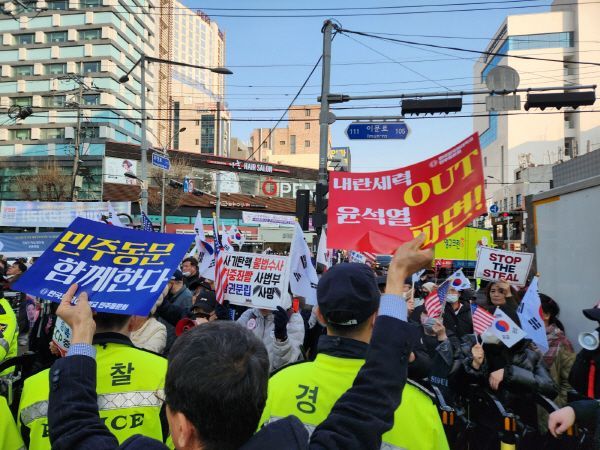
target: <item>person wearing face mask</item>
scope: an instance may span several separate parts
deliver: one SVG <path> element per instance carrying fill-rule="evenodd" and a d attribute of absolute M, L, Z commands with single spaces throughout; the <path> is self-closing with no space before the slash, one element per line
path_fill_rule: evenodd
<path fill-rule="evenodd" d="M 485 375 L 482 379 L 484 384 L 495 392 L 503 405 L 518 415 L 521 421 L 534 429 L 538 428 L 537 411 L 534 397 L 537 392 L 553 400 L 557 396 L 558 390 L 545 365 L 542 354 L 534 349 L 529 339 L 523 339 L 509 348 L 497 338 L 486 332 L 482 335 L 485 358 Z M 520 327 L 520 322 L 517 312 L 517 303 L 514 299 L 514 292 L 506 282 L 500 281 L 491 283 L 487 287 L 484 307 L 493 313 L 497 307 L 505 313 Z M 531 438 L 535 437 L 536 433 L 532 433 Z"/>
<path fill-rule="evenodd" d="M 443 318 L 443 322 L 446 329 L 452 331 L 459 339 L 466 335 L 473 333 L 473 327 L 470 306 L 468 302 L 460 299 L 461 293 L 452 287 L 448 289 L 446 297 L 446 303 Z"/>
<path fill-rule="evenodd" d="M 202 280 L 199 275 L 198 268 L 198 260 L 193 257 L 189 257 L 184 259 L 182 263 L 182 267 L 183 281 L 185 285 L 190 291 L 194 291 L 200 284 Z"/>

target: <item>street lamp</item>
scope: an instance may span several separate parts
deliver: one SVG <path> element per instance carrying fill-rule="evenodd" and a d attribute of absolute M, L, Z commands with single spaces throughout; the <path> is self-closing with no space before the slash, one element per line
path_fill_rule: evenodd
<path fill-rule="evenodd" d="M 161 232 L 164 232 L 165 224 L 165 192 L 166 176 L 167 170 L 162 170 L 161 196 Z M 168 141 L 167 145 L 163 147 L 162 152 L 168 158 L 168 149 L 175 138 L 177 136 L 185 131 L 186 131 L 186 127 L 182 127 L 172 135 L 171 139 Z"/>
<path fill-rule="evenodd" d="M 127 73 L 119 78 L 119 83 L 125 83 L 129 81 L 129 76 L 136 66 L 140 64 L 141 70 L 141 78 L 140 82 L 141 96 L 141 176 L 140 181 L 142 181 L 141 204 L 142 211 L 147 212 L 148 200 L 148 192 L 146 183 L 147 177 L 147 155 L 148 145 L 146 135 L 147 131 L 146 118 L 146 82 L 145 73 L 146 63 L 155 63 L 172 65 L 202 69 L 208 70 L 216 74 L 229 75 L 234 73 L 225 67 L 214 67 L 214 68 L 158 58 L 145 55 L 141 55 L 140 59 L 137 61 Z"/>

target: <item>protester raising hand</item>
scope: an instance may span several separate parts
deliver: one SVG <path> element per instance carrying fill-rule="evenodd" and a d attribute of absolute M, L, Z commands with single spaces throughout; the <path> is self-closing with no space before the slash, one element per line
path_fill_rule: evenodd
<path fill-rule="evenodd" d="M 429 267 L 433 258 L 433 249 L 424 250 L 421 248 L 426 237 L 423 233 L 414 239 L 405 243 L 397 249 L 389 266 L 385 293 L 395 295 L 404 296 L 404 280 L 409 276 L 424 268 Z"/>
<path fill-rule="evenodd" d="M 78 284 L 73 284 L 63 296 L 57 311 L 57 315 L 69 325 L 72 331 L 71 345 L 80 343 L 91 344 L 96 329 L 96 325 L 88 299 L 88 294 L 82 291 L 74 305 L 72 301 L 78 289 Z"/>
<path fill-rule="evenodd" d="M 432 329 L 436 336 L 439 342 L 445 341 L 449 338 L 447 338 L 446 329 L 441 319 L 439 318 L 435 319 L 435 323 L 433 324 Z"/>

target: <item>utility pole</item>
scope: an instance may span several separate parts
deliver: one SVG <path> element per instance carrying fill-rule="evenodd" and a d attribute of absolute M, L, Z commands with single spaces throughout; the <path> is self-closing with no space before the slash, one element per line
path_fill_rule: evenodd
<path fill-rule="evenodd" d="M 333 23 L 328 19 L 324 24 L 322 31 L 323 35 L 322 75 L 322 85 L 320 103 L 320 114 L 319 118 L 320 130 L 319 165 L 319 171 L 318 184 L 328 184 L 327 169 L 327 161 L 329 134 L 329 99 L 331 67 L 331 46 Z"/>
<path fill-rule="evenodd" d="M 78 96 L 77 101 L 77 121 L 75 139 L 74 159 L 73 164 L 73 168 L 71 188 L 71 201 L 77 201 L 77 179 L 79 167 L 81 134 L 81 106 L 83 91 L 83 83 L 79 80 Z"/>
<path fill-rule="evenodd" d="M 216 134 L 216 156 L 222 156 L 221 153 L 222 142 L 221 141 L 221 102 L 217 100 L 216 105 Z"/>
<path fill-rule="evenodd" d="M 140 86 L 141 92 L 140 96 L 141 104 L 141 178 L 142 182 L 141 185 L 141 210 L 146 214 L 148 210 L 148 179 L 147 174 L 148 170 L 147 165 L 147 153 L 148 149 L 147 134 L 147 122 L 146 99 L 146 60 L 145 55 L 141 55 L 140 62 L 141 79 Z"/>
<path fill-rule="evenodd" d="M 316 195 L 315 200 L 316 204 L 315 213 L 313 220 L 316 232 L 317 247 L 322 228 L 326 225 L 326 217 L 325 212 L 326 206 L 326 202 L 324 198 L 328 189 L 328 174 L 327 161 L 328 157 L 329 129 L 330 122 L 329 117 L 329 103 L 331 68 L 331 48 L 332 34 L 334 26 L 332 21 L 326 20 L 322 28 L 323 38 L 322 71 L 322 79 L 319 122 L 320 128 L 319 155 L 319 164 L 318 181 L 316 187 Z"/>
<path fill-rule="evenodd" d="M 221 172 L 217 170 L 216 177 L 216 222 L 217 232 L 218 234 L 220 217 L 221 195 Z"/>

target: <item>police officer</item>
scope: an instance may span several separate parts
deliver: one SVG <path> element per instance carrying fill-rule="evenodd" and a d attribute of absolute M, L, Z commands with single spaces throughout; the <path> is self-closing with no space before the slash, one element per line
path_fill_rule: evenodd
<path fill-rule="evenodd" d="M 164 441 L 168 436 L 168 427 L 163 407 L 164 399 L 164 383 L 167 367 L 167 360 L 161 356 L 134 347 L 128 336 L 128 329 L 131 316 L 115 314 L 99 313 L 94 316 L 96 331 L 93 342 L 96 351 L 97 369 L 97 391 L 100 416 L 108 428 L 121 443 L 132 435 L 141 434 Z M 47 413 L 50 383 L 48 369 L 32 376 L 25 381 L 19 408 L 18 419 L 23 440 L 29 448 L 39 450 L 52 448 L 49 438 Z"/>
<path fill-rule="evenodd" d="M 321 337 L 318 344 L 318 353 L 315 361 L 291 365 L 275 373 L 270 379 L 268 387 L 268 396 L 261 423 L 266 423 L 291 415 L 297 416 L 311 431 L 327 417 L 335 403 L 351 386 L 366 357 L 380 298 L 380 293 L 372 270 L 364 264 L 344 263 L 335 266 L 323 275 L 319 282 L 317 290 L 318 305 L 317 316 L 319 321 L 327 325 L 327 335 Z M 402 402 L 395 414 L 393 428 L 382 436 L 382 448 L 389 449 L 401 448 L 416 449 L 447 449 L 448 445 L 437 410 L 430 398 L 413 386 L 406 384 L 402 394 Z M 402 295 L 405 274 L 401 274 L 397 268 L 390 267 L 386 294 Z"/>
<path fill-rule="evenodd" d="M 18 326 L 16 316 L 10 305 L 9 301 L 4 298 L 0 298 L 0 363 L 7 359 L 17 356 L 18 344 Z M 8 368 L 0 374 L 0 376 L 9 375 L 15 368 Z"/>
<path fill-rule="evenodd" d="M 0 395 L 0 448 L 4 450 L 18 450 L 25 449 L 12 415 L 5 398 Z"/>

